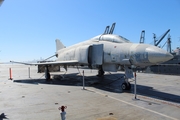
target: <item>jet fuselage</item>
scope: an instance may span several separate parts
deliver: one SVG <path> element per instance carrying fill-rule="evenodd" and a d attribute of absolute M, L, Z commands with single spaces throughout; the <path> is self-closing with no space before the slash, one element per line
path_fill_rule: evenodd
<path fill-rule="evenodd" d="M 78 64 L 81 65 L 89 65 L 91 66 L 102 65 L 104 71 L 117 71 L 119 65 L 120 66 L 125 66 L 123 65 L 129 66 L 133 65 L 139 67 L 144 67 L 161 63 L 171 59 L 173 56 L 164 50 L 152 45 L 144 44 L 131 43 L 131 42 L 120 36 L 114 35 L 110 34 L 112 35 L 102 35 L 95 37 L 91 39 L 74 45 L 66 48 L 61 49 L 57 51 L 58 55 L 57 61 L 63 61 L 78 60 Z"/>

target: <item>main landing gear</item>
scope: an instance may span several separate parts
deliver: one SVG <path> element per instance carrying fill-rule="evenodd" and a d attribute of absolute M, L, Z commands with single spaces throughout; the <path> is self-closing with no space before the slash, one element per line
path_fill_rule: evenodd
<path fill-rule="evenodd" d="M 100 67 L 99 65 L 98 74 L 97 76 L 102 77 L 104 74 L 104 72 L 102 68 L 102 64 Z"/>
<path fill-rule="evenodd" d="M 48 67 L 49 66 L 45 66 L 45 78 L 47 81 L 50 80 L 50 75 Z"/>
<path fill-rule="evenodd" d="M 127 78 L 125 78 L 125 82 L 123 82 L 121 86 L 122 90 L 130 90 L 131 88 L 131 84 L 129 83 Z"/>
<path fill-rule="evenodd" d="M 130 90 L 131 89 L 131 84 L 129 83 L 128 78 L 132 78 L 133 77 L 133 72 L 132 72 L 132 69 L 129 68 L 127 67 L 125 67 L 125 76 L 124 76 L 124 82 L 121 85 L 122 90 Z M 101 65 L 98 67 L 98 75 L 96 76 L 101 77 L 104 76 L 104 71 L 101 64 Z M 128 74 L 127 74 L 128 73 Z M 127 76 L 126 76 L 127 75 Z"/>

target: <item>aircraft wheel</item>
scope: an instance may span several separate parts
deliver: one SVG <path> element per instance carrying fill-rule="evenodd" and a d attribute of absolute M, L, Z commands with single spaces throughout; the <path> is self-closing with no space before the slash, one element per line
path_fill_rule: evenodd
<path fill-rule="evenodd" d="M 127 83 L 122 83 L 121 87 L 122 89 L 123 90 L 127 90 L 127 86 L 128 88 Z"/>
<path fill-rule="evenodd" d="M 99 70 L 98 73 L 97 77 L 98 76 L 100 76 L 100 77 L 104 75 L 104 71 L 103 70 Z"/>
<path fill-rule="evenodd" d="M 103 76 L 104 75 L 104 71 L 102 69 L 101 71 L 101 75 Z"/>
<path fill-rule="evenodd" d="M 131 89 L 131 85 L 128 81 L 128 83 L 127 87 L 128 85 L 127 90 L 129 90 Z"/>
<path fill-rule="evenodd" d="M 50 72 L 46 73 L 45 78 L 47 79 L 45 80 L 50 80 L 50 73 L 48 73 Z"/>
<path fill-rule="evenodd" d="M 128 85 L 125 81 L 124 84 L 123 82 L 121 86 L 122 90 L 130 90 L 131 89 L 131 85 L 128 81 Z"/>

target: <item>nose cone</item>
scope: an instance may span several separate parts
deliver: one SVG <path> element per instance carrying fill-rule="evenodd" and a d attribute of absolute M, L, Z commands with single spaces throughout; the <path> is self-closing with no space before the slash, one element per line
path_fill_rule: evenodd
<path fill-rule="evenodd" d="M 173 55 L 172 55 L 164 50 L 154 46 L 149 46 L 151 47 L 146 48 L 146 52 L 148 52 L 148 59 L 151 63 L 156 64 L 165 62 L 173 58 Z"/>

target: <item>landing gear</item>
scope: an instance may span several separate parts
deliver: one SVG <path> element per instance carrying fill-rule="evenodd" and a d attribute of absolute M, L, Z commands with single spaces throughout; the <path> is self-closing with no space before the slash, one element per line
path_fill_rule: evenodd
<path fill-rule="evenodd" d="M 124 82 L 124 84 L 123 82 L 121 86 L 122 90 L 130 90 L 131 89 L 131 85 L 128 81 L 128 83 Z"/>
<path fill-rule="evenodd" d="M 122 90 L 130 90 L 131 89 L 131 85 L 128 80 L 129 79 L 133 78 L 133 72 L 131 68 L 132 67 L 126 66 L 124 66 L 125 72 L 124 81 L 121 86 Z"/>
<path fill-rule="evenodd" d="M 102 68 L 102 64 L 100 67 L 99 65 L 98 74 L 99 75 L 96 75 L 100 77 L 104 75 L 104 72 Z"/>
<path fill-rule="evenodd" d="M 45 77 L 47 81 L 50 80 L 50 75 L 49 71 L 48 66 L 45 66 Z"/>

